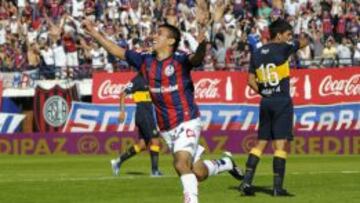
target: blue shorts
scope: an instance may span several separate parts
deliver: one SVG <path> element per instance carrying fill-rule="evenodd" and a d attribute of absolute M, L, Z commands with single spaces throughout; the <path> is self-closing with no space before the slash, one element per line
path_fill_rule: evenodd
<path fill-rule="evenodd" d="M 281 96 L 275 97 L 263 98 L 260 103 L 260 119 L 258 135 L 258 140 L 282 140 L 280 139 L 293 140 L 293 105 L 291 97 Z"/>
<path fill-rule="evenodd" d="M 157 127 L 155 123 L 155 119 L 151 115 L 144 113 L 146 114 L 137 114 L 135 123 L 138 129 L 139 135 L 139 139 L 144 139 L 146 144 L 148 144 L 152 138 L 157 138 L 159 137 L 159 133 L 157 129 Z"/>

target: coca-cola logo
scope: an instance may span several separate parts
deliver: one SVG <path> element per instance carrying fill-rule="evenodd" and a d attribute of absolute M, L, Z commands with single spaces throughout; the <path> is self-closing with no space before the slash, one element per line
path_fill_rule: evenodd
<path fill-rule="evenodd" d="M 214 99 L 219 98 L 221 97 L 219 89 L 219 85 L 221 81 L 220 79 L 216 79 L 205 78 L 201 79 L 194 84 L 195 90 L 195 98 L 200 99 Z"/>
<path fill-rule="evenodd" d="M 326 76 L 321 82 L 319 88 L 319 95 L 322 96 L 327 96 L 331 95 L 340 96 L 355 96 L 360 95 L 360 74 L 354 74 L 356 75 L 352 75 L 349 79 L 345 79 L 339 80 L 333 79 L 333 76 L 331 75 Z"/>
<path fill-rule="evenodd" d="M 296 85 L 299 80 L 299 78 L 297 77 L 292 77 L 290 80 L 290 93 L 291 97 L 299 96 L 297 94 L 297 90 Z M 254 99 L 260 97 L 260 95 L 258 94 L 248 86 L 246 86 L 245 91 L 245 98 L 248 99 Z"/>
<path fill-rule="evenodd" d="M 97 94 L 100 99 L 115 99 L 119 98 L 119 94 L 125 89 L 126 85 L 126 84 L 111 83 L 113 82 L 110 80 L 105 80 L 99 87 Z"/>

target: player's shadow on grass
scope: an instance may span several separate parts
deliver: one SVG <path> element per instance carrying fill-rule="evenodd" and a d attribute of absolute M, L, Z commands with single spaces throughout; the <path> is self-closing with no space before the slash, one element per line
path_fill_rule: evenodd
<path fill-rule="evenodd" d="M 134 171 L 129 171 L 125 173 L 128 175 L 139 176 L 149 175 L 147 173 Z"/>
<path fill-rule="evenodd" d="M 262 193 L 272 196 L 273 194 L 273 192 L 272 187 L 268 186 L 253 186 L 253 191 L 254 189 L 255 194 L 258 193 Z M 236 190 L 240 192 L 239 187 L 240 186 L 232 186 L 230 187 L 229 188 L 229 189 Z"/>

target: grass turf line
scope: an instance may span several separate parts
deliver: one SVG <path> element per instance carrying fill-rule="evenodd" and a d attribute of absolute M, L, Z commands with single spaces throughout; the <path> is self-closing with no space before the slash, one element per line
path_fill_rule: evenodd
<path fill-rule="evenodd" d="M 166 177 L 161 178 L 150 178 L 150 157 L 146 154 L 142 154 L 127 161 L 122 167 L 119 177 L 112 177 L 109 160 L 114 156 L 4 156 L 0 156 L 0 203 L 55 203 L 62 202 L 77 203 L 81 202 L 92 203 L 104 202 L 109 203 L 119 202 L 124 203 L 170 203 L 182 202 L 182 190 L 180 182 L 171 166 L 172 157 L 168 155 L 160 155 L 160 167 Z M 286 188 L 297 196 L 290 198 L 273 198 L 267 193 L 271 190 L 272 182 L 272 156 L 265 156 L 261 159 L 254 182 L 260 188 L 255 197 L 241 197 L 236 188 L 239 183 L 226 173 L 215 177 L 211 177 L 206 181 L 200 184 L 200 203 L 265 202 L 273 203 L 286 202 L 357 202 L 360 198 L 360 156 L 336 156 L 332 155 L 300 156 L 289 156 L 287 163 L 287 175 L 285 181 Z M 235 156 L 236 163 L 243 167 L 247 156 Z M 214 158 L 220 156 L 212 155 L 205 158 Z"/>

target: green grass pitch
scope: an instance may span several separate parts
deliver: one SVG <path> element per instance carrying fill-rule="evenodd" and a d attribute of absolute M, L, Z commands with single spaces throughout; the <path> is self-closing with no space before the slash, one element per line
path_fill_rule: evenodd
<path fill-rule="evenodd" d="M 114 156 L 10 156 L 6 155 L 0 156 L 0 203 L 99 203 L 182 203 L 182 191 L 180 182 L 171 166 L 172 159 L 171 155 L 161 155 L 160 167 L 166 177 L 158 178 L 149 178 L 150 165 L 149 156 L 145 153 L 132 158 L 122 166 L 120 177 L 112 177 L 109 160 Z M 302 202 L 327 203 L 360 202 L 360 156 L 335 156 L 331 155 L 297 156 L 293 155 L 288 158 L 285 185 L 290 192 L 294 193 L 296 197 L 276 198 L 270 196 L 268 192 L 272 185 L 272 156 L 264 156 L 259 164 L 254 184 L 260 188 L 255 197 L 242 197 L 236 188 L 240 183 L 227 174 L 211 177 L 199 185 L 200 203 L 214 203 L 257 202 L 261 203 Z M 234 156 L 239 165 L 244 166 L 246 156 Z M 219 156 L 213 155 L 208 155 L 204 158 L 214 158 Z"/>

